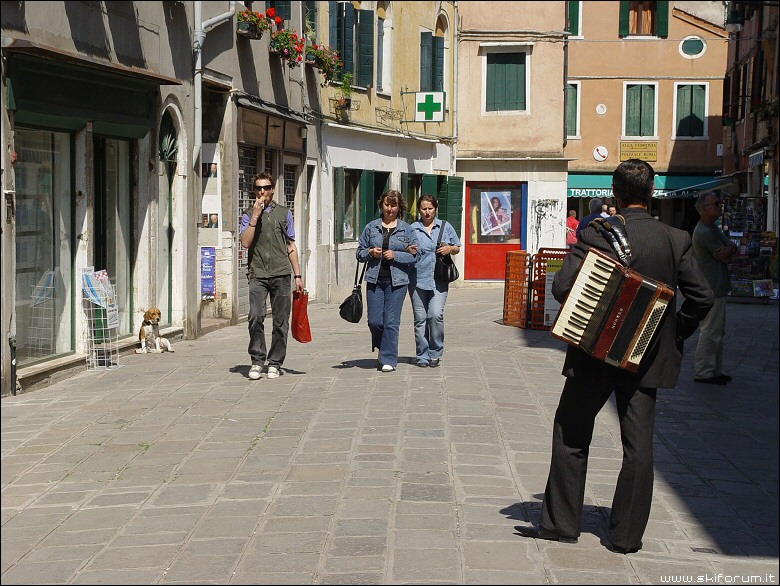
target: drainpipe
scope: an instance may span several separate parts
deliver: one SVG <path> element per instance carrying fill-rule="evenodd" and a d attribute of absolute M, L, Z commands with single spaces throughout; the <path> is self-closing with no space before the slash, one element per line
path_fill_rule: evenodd
<path fill-rule="evenodd" d="M 236 12 L 236 0 L 230 0 L 230 9 L 226 12 L 202 22 L 202 4 L 201 0 L 195 0 L 194 5 L 194 19 L 195 25 L 193 50 L 195 57 L 194 84 L 195 112 L 194 128 L 193 167 L 197 171 L 199 167 L 199 158 L 202 145 L 202 49 L 208 32 L 214 27 L 231 19 Z"/>

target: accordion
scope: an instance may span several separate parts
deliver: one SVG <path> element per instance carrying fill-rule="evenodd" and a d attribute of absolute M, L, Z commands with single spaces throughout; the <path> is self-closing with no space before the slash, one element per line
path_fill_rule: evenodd
<path fill-rule="evenodd" d="M 592 357 L 622 369 L 636 372 L 644 355 L 649 348 L 668 305 L 674 296 L 674 291 L 661 282 L 650 279 L 624 266 L 605 254 L 591 248 L 583 259 L 570 292 L 561 307 L 551 330 L 552 336 L 579 348 Z"/>

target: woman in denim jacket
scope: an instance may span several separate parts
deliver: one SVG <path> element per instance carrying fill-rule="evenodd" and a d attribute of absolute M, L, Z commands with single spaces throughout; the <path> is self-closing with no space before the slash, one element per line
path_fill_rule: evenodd
<path fill-rule="evenodd" d="M 418 247 L 418 240 L 410 225 L 402 219 L 406 209 L 406 202 L 403 195 L 394 189 L 384 193 L 379 201 L 382 213 L 381 217 L 367 224 L 361 235 L 356 253 L 358 262 L 368 262 L 365 275 L 368 324 L 372 339 L 372 351 L 379 348 L 379 362 L 382 372 L 391 372 L 395 370 L 398 360 L 398 346 L 401 316 L 409 281 L 409 274 L 419 256 L 406 250 L 411 246 Z"/>

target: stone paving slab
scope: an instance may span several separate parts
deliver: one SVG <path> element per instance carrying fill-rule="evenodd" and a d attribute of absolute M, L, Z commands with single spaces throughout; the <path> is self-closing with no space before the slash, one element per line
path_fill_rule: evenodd
<path fill-rule="evenodd" d="M 389 374 L 377 372 L 366 325 L 342 322 L 335 305 L 312 303 L 309 308 L 314 341 L 304 345 L 291 340 L 282 378 L 248 380 L 246 324 L 215 330 L 199 339 L 178 342 L 176 353 L 122 356 L 120 369 L 85 372 L 41 390 L 2 398 L 2 537 L 1 584 L 653 584 L 688 579 L 705 583 L 778 583 L 778 304 L 729 304 L 724 369 L 735 378 L 726 388 L 693 383 L 692 356 L 697 338 L 688 341 L 679 387 L 659 390 L 655 439 L 656 473 L 653 507 L 641 552 L 627 556 L 611 553 L 606 539 L 610 505 L 622 453 L 613 402 L 598 416 L 590 459 L 582 537 L 577 545 L 521 539 L 513 526 L 538 521 L 549 461 L 551 425 L 561 388 L 564 345 L 547 333 L 501 325 L 503 286 L 453 288 L 447 303 L 447 349 L 439 369 L 415 368 L 410 307 L 404 309 L 398 370 Z"/>

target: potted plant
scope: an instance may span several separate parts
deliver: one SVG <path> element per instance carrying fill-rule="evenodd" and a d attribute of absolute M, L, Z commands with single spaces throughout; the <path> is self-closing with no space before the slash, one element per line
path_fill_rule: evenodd
<path fill-rule="evenodd" d="M 269 51 L 276 53 L 285 61 L 290 68 L 295 68 L 303 62 L 303 58 L 305 47 L 305 39 L 295 32 L 288 29 L 282 29 L 272 33 L 269 47 Z"/>
<path fill-rule="evenodd" d="M 320 71 L 322 78 L 320 85 L 324 87 L 329 83 L 338 77 L 341 72 L 342 64 L 337 51 L 326 45 L 320 45 L 315 43 L 306 46 L 306 55 L 307 63 L 310 63 Z"/>
<path fill-rule="evenodd" d="M 264 31 L 270 30 L 271 22 L 270 18 L 259 12 L 247 9 L 238 13 L 237 35 L 252 39 L 261 39 Z"/>
<path fill-rule="evenodd" d="M 344 110 L 349 110 L 351 107 L 351 100 L 352 90 L 353 74 L 350 72 L 345 72 L 342 77 L 338 100 L 338 108 Z"/>

